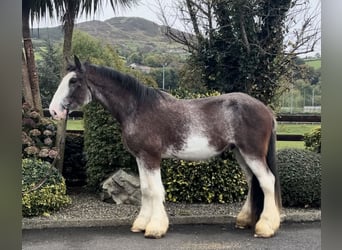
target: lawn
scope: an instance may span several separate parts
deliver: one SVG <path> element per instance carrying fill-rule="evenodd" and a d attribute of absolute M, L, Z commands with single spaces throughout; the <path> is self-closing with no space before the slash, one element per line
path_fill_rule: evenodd
<path fill-rule="evenodd" d="M 84 130 L 84 124 L 83 119 L 81 120 L 75 120 L 69 119 L 67 122 L 67 130 Z"/>
<path fill-rule="evenodd" d="M 304 135 L 304 134 L 309 132 L 313 129 L 320 126 L 321 125 L 313 124 L 306 124 L 284 123 L 278 123 L 277 126 L 277 134 L 299 134 Z"/>
<path fill-rule="evenodd" d="M 312 67 L 316 70 L 320 68 L 321 68 L 321 59 L 317 59 L 313 60 L 309 60 L 305 61 L 305 65 L 306 64 Z"/>
<path fill-rule="evenodd" d="M 278 123 L 277 128 L 277 133 L 280 134 L 300 134 L 304 135 L 304 134 L 309 132 L 313 129 L 319 126 L 320 125 L 314 124 L 308 124 Z M 302 141 L 277 141 L 277 149 L 288 148 L 304 148 L 304 142 Z M 73 120 L 69 119 L 67 123 L 67 130 L 82 130 L 84 129 L 84 125 L 83 120 Z"/>
<path fill-rule="evenodd" d="M 277 141 L 276 146 L 276 148 L 277 150 L 287 148 L 296 148 L 303 149 L 305 148 L 304 143 L 303 141 Z"/>

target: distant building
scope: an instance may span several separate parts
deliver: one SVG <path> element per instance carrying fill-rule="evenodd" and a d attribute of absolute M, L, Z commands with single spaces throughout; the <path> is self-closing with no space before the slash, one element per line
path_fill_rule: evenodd
<path fill-rule="evenodd" d="M 129 65 L 130 68 L 135 69 L 141 71 L 145 73 L 150 73 L 151 69 L 151 67 L 138 64 L 134 63 L 133 63 Z"/>

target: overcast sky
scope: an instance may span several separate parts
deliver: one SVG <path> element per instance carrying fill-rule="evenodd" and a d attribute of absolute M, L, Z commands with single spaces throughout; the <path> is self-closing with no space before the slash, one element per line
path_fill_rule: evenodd
<path fill-rule="evenodd" d="M 103 8 L 95 14 L 95 16 L 88 17 L 82 16 L 78 18 L 76 23 L 93 20 L 99 20 L 103 21 L 115 17 L 123 16 L 130 17 L 142 17 L 149 20 L 153 21 L 159 24 L 161 24 L 160 20 L 157 13 L 158 12 L 157 1 L 155 0 L 138 0 L 138 4 L 130 9 L 124 9 L 120 8 L 114 13 L 112 8 L 109 3 L 103 5 Z M 60 22 L 56 17 L 52 19 L 44 18 L 37 23 L 35 20 L 34 27 L 52 27 L 60 25 Z M 172 2 L 172 0 L 163 0 L 163 2 Z M 108 2 L 107 0 L 103 2 Z"/>
<path fill-rule="evenodd" d="M 95 16 L 88 17 L 82 16 L 77 19 L 76 23 L 93 20 L 99 20 L 103 21 L 115 17 L 123 16 L 130 17 L 141 17 L 149 20 L 154 22 L 158 24 L 162 24 L 160 16 L 160 9 L 157 2 L 161 2 L 165 12 L 169 15 L 168 21 L 172 24 L 173 27 L 184 31 L 184 25 L 180 21 L 173 17 L 174 13 L 173 9 L 176 1 L 172 0 L 138 0 L 138 4 L 136 6 L 129 9 L 124 9 L 120 8 L 114 13 L 109 3 L 103 5 L 102 10 L 98 11 Z M 38 23 L 34 22 L 34 27 L 51 27 L 60 25 L 60 21 L 56 18 L 52 19 L 45 18 Z M 318 4 L 320 5 L 321 0 L 310 0 L 309 3 L 312 9 L 316 8 Z M 320 42 L 317 46 L 316 50 L 313 54 L 320 52 L 321 47 Z M 108 0 L 103 2 L 109 2 Z"/>

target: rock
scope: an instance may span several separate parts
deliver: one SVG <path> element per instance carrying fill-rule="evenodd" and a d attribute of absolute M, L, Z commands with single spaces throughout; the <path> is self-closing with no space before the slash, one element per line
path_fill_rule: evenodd
<path fill-rule="evenodd" d="M 116 204 L 125 204 L 140 205 L 141 201 L 140 181 L 138 177 L 131 175 L 121 169 L 120 169 L 107 179 L 101 183 L 102 191 L 100 195 L 102 201 L 107 201 L 112 199 Z"/>

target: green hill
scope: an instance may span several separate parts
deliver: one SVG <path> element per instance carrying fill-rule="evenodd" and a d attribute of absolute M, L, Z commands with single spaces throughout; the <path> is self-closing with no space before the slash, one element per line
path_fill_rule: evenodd
<path fill-rule="evenodd" d="M 182 46 L 174 42 L 170 41 L 170 39 L 166 37 L 164 32 L 165 27 L 145 19 L 137 17 L 117 17 L 102 21 L 88 21 L 75 25 L 75 28 L 85 32 L 119 49 L 120 53 L 125 55 L 134 52 L 139 48 L 139 50 L 145 53 L 158 51 L 160 53 L 166 52 L 171 53 L 184 53 Z M 62 41 L 63 34 L 61 26 L 49 28 L 32 29 L 32 35 L 35 43 L 39 45 L 40 41 L 49 39 L 54 42 Z"/>

